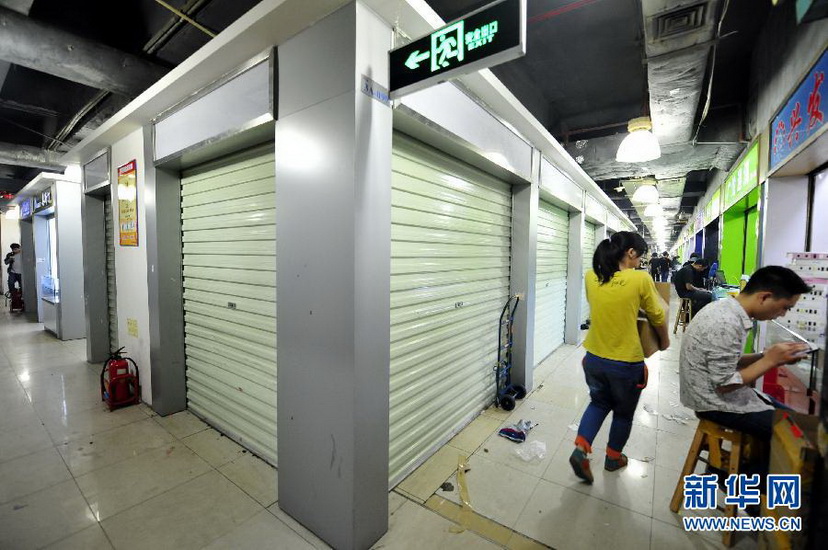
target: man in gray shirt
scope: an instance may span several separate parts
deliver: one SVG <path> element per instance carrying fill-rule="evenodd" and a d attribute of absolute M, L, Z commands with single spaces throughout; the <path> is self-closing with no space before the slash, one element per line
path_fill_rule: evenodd
<path fill-rule="evenodd" d="M 738 297 L 720 300 L 705 307 L 692 321 L 683 337 L 680 355 L 680 396 L 682 404 L 695 411 L 698 417 L 750 434 L 768 442 L 771 438 L 774 404 L 758 394 L 750 385 L 767 372 L 781 365 L 799 361 L 810 348 L 809 344 L 788 342 L 771 346 L 762 353 L 742 355 L 748 333 L 754 320 L 769 320 L 784 316 L 795 305 L 802 294 L 810 291 L 810 287 L 792 270 L 777 266 L 767 266 L 756 271 Z"/>

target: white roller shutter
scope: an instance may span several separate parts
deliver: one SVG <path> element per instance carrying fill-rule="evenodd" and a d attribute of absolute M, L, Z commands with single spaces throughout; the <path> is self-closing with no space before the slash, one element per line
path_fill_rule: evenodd
<path fill-rule="evenodd" d="M 115 233 L 114 228 L 111 196 L 107 196 L 104 201 L 105 223 L 106 269 L 108 310 L 109 338 L 110 352 L 119 349 L 117 306 L 116 273 L 115 264 L 114 237 Z"/>
<path fill-rule="evenodd" d="M 191 410 L 224 433 L 271 463 L 276 464 L 276 251 L 274 154 L 272 144 L 188 170 L 182 174 L 182 213 L 187 401 Z"/>
<path fill-rule="evenodd" d="M 592 262 L 596 246 L 595 235 L 597 226 L 589 222 L 585 222 L 583 244 L 583 272 L 585 273 L 592 269 Z M 583 279 L 581 280 L 581 300 L 582 304 L 581 311 L 581 322 L 585 322 L 589 317 L 590 311 Z"/>
<path fill-rule="evenodd" d="M 569 216 L 567 211 L 542 200 L 539 205 L 537 240 L 536 301 L 535 312 L 534 365 L 538 364 L 564 342 L 565 327 L 569 228 Z"/>
<path fill-rule="evenodd" d="M 512 197 L 510 186 L 474 168 L 395 133 L 392 184 L 391 333 L 390 394 L 390 480 L 394 484 L 437 449 L 475 415 L 493 401 L 499 314 L 509 295 Z"/>

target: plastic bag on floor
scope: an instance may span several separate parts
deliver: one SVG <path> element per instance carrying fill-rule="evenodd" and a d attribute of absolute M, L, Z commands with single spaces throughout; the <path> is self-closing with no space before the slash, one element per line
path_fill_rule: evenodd
<path fill-rule="evenodd" d="M 536 459 L 539 460 L 543 460 L 546 455 L 547 450 L 544 442 L 536 440 L 530 442 L 515 449 L 515 452 L 523 461 L 530 462 Z"/>

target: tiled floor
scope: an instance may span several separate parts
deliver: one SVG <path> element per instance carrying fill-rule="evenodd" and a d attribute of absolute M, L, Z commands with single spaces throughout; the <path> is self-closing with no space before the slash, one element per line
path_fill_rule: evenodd
<path fill-rule="evenodd" d="M 277 507 L 277 471 L 186 412 L 162 418 L 143 405 L 108 413 L 99 402 L 98 367 L 86 364 L 84 341 L 60 342 L 36 325 L 0 312 L 0 549 L 52 548 L 76 549 L 141 548 L 173 549 L 326 548 L 325 544 Z M 591 487 L 577 481 L 567 463 L 577 422 L 587 403 L 587 392 L 580 369 L 581 348 L 564 345 L 535 370 L 536 389 L 513 411 L 487 410 L 389 494 L 389 531 L 375 548 L 538 548 L 546 545 L 561 549 L 590 548 L 609 539 L 616 548 L 720 548 L 720 536 L 687 534 L 667 506 L 695 426 L 694 419 L 684 424 L 666 418 L 671 415 L 693 416 L 678 405 L 677 343 L 650 363 L 650 384 L 643 394 L 629 446 L 630 466 L 615 474 L 595 466 L 596 481 Z M 546 444 L 546 456 L 526 463 L 514 453 L 518 445 L 496 435 L 498 429 L 522 417 L 539 423 L 528 438 Z M 472 510 L 461 507 L 456 474 L 459 457 L 467 458 L 466 483 Z M 608 421 L 595 443 L 597 462 L 606 443 Z M 755 537 L 737 536 L 737 548 L 755 548 Z M 450 482 L 452 490 L 440 489 L 443 482 Z"/>

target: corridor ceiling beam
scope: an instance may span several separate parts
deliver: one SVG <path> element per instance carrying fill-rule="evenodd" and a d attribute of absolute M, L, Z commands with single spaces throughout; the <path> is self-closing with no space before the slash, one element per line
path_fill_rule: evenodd
<path fill-rule="evenodd" d="M 33 20 L 7 8 L 0 7 L 0 59 L 22 66 L 91 87 L 131 97 L 137 96 L 167 73 L 168 69 L 136 56 L 88 39 L 82 38 L 52 26 Z"/>
<path fill-rule="evenodd" d="M 0 164 L 29 167 L 49 171 L 63 173 L 65 166 L 59 163 L 60 153 L 43 150 L 35 147 L 5 143 L 0 143 Z"/>

